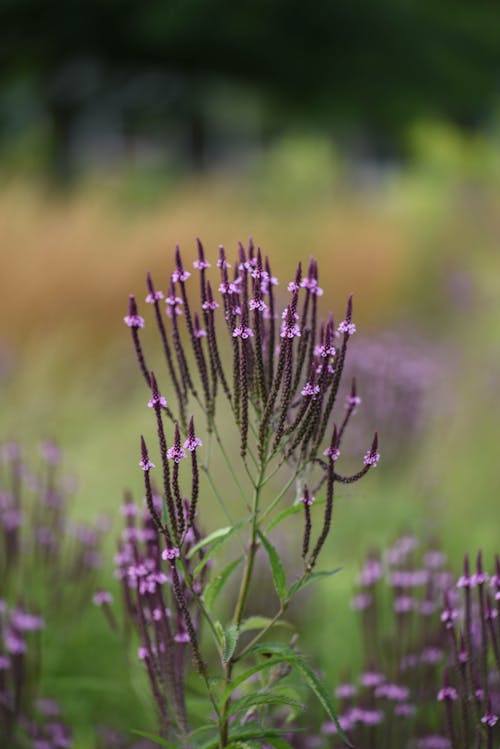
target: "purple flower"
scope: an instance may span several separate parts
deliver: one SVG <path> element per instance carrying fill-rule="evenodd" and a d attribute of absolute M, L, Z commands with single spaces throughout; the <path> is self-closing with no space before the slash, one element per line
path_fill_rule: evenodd
<path fill-rule="evenodd" d="M 124 517 L 133 517 L 137 515 L 138 508 L 137 507 L 133 502 L 127 502 L 123 504 L 121 508 L 121 512 Z"/>
<path fill-rule="evenodd" d="M 337 329 L 339 333 L 344 333 L 350 336 L 356 332 L 356 325 L 348 320 L 343 320 L 339 325 Z"/>
<path fill-rule="evenodd" d="M 361 674 L 360 683 L 364 686 L 369 688 L 378 686 L 385 681 L 385 675 L 381 673 L 368 671 Z"/>
<path fill-rule="evenodd" d="M 161 301 L 164 297 L 164 293 L 160 290 L 159 290 L 152 293 L 151 292 L 147 295 L 145 299 L 146 303 L 150 304 L 154 304 L 157 301 Z"/>
<path fill-rule="evenodd" d="M 213 299 L 209 301 L 208 300 L 203 303 L 202 305 L 202 309 L 206 311 L 209 310 L 213 310 L 217 309 L 220 305 Z"/>
<path fill-rule="evenodd" d="M 149 408 L 154 408 L 158 406 L 165 408 L 167 408 L 167 401 L 165 397 L 159 394 L 154 394 L 147 404 Z"/>
<path fill-rule="evenodd" d="M 156 467 L 154 463 L 151 460 L 142 458 L 139 462 L 139 466 L 144 470 L 142 471 L 148 471 L 152 468 Z"/>
<path fill-rule="evenodd" d="M 174 461 L 175 463 L 179 463 L 182 459 L 186 457 L 186 452 L 181 446 L 179 426 L 176 422 L 175 430 L 174 445 L 167 450 L 167 458 Z"/>
<path fill-rule="evenodd" d="M 408 699 L 409 695 L 409 688 L 396 684 L 388 683 L 384 683 L 376 688 L 374 693 L 376 697 L 384 697 L 392 701 L 402 702 Z"/>
<path fill-rule="evenodd" d="M 430 735 L 419 738 L 417 742 L 417 749 L 450 749 L 451 745 L 449 739 L 443 736 L 437 735 Z"/>
<path fill-rule="evenodd" d="M 458 695 L 457 691 L 454 687 L 448 686 L 443 686 L 439 691 L 437 697 L 438 701 L 454 701 L 458 699 Z"/>
<path fill-rule="evenodd" d="M 304 493 L 302 497 L 300 498 L 300 502 L 304 504 L 304 505 L 311 506 L 315 501 L 315 497 L 310 495 L 309 492 L 307 485 L 305 485 L 304 488 Z"/>
<path fill-rule="evenodd" d="M 11 622 L 16 629 L 20 631 L 35 631 L 43 629 L 45 625 L 44 619 L 40 616 L 17 610 L 11 614 Z"/>
<path fill-rule="evenodd" d="M 190 452 L 194 451 L 197 447 L 202 446 L 202 441 L 195 435 L 194 426 L 194 421 L 193 417 L 191 417 L 188 430 L 188 435 L 183 447 Z"/>
<path fill-rule="evenodd" d="M 56 443 L 52 441 L 46 441 L 41 444 L 40 449 L 41 454 L 44 459 L 50 464 L 57 465 L 60 461 L 61 457 L 61 453 L 60 449 Z"/>
<path fill-rule="evenodd" d="M 346 684 L 341 684 L 336 688 L 335 692 L 335 696 L 340 699 L 347 699 L 351 698 L 355 696 L 357 692 L 357 688 L 354 684 L 344 683 Z"/>
<path fill-rule="evenodd" d="M 328 457 L 333 461 L 337 460 L 338 459 L 340 455 L 340 451 L 339 449 L 335 447 L 329 446 L 323 453 L 324 456 Z"/>
<path fill-rule="evenodd" d="M 320 392 L 320 388 L 319 385 L 314 385 L 308 382 L 307 382 L 301 392 L 302 396 L 307 397 L 312 397 L 314 398 Z"/>
<path fill-rule="evenodd" d="M 335 356 L 336 350 L 333 345 L 317 344 L 314 349 L 314 355 L 321 358 L 327 358 Z"/>
<path fill-rule="evenodd" d="M 185 631 L 181 631 L 174 636 L 174 640 L 178 643 L 184 644 L 189 642 L 190 638 L 188 632 L 184 630 Z"/>
<path fill-rule="evenodd" d="M 10 630 L 7 630 L 4 635 L 4 642 L 6 650 L 13 655 L 20 655 L 26 652 L 27 648 L 25 641 L 20 638 L 16 633 Z"/>
<path fill-rule="evenodd" d="M 300 286 L 298 285 L 296 281 L 290 281 L 287 286 L 287 290 L 290 292 L 294 292 L 299 290 Z"/>
<path fill-rule="evenodd" d="M 368 586 L 374 585 L 377 581 L 381 579 L 383 574 L 382 567 L 379 561 L 376 559 L 370 558 L 372 559 L 367 559 L 358 579 L 359 585 Z"/>
<path fill-rule="evenodd" d="M 395 706 L 394 710 L 394 714 L 401 717 L 408 717 L 416 713 L 416 705 L 409 703 L 400 703 Z"/>
<path fill-rule="evenodd" d="M 499 716 L 495 714 L 489 709 L 481 718 L 481 723 L 491 728 L 495 726 L 498 721 Z"/>
<path fill-rule="evenodd" d="M 364 610 L 370 607 L 373 601 L 373 597 L 367 593 L 361 593 L 354 596 L 351 600 L 351 608 L 354 610 Z"/>
<path fill-rule="evenodd" d="M 415 606 L 415 600 L 409 596 L 398 596 L 394 601 L 393 607 L 395 612 L 399 614 L 407 613 L 413 610 Z"/>
<path fill-rule="evenodd" d="M 249 302 L 249 308 L 252 310 L 257 310 L 261 312 L 263 312 L 267 309 L 267 305 L 262 300 L 254 299 L 250 299 Z"/>
<path fill-rule="evenodd" d="M 133 328 L 143 328 L 145 323 L 143 318 L 137 314 L 135 315 L 128 315 L 123 318 L 127 326 Z"/>
<path fill-rule="evenodd" d="M 383 712 L 379 710 L 356 710 L 356 722 L 358 722 L 368 726 L 373 726 L 378 725 L 384 720 L 385 716 Z"/>
<path fill-rule="evenodd" d="M 180 552 L 179 548 L 175 547 L 171 547 L 166 549 L 162 552 L 162 558 L 165 560 L 171 561 L 180 557 Z"/>
<path fill-rule="evenodd" d="M 423 650 L 421 657 L 421 661 L 428 664 L 433 665 L 439 662 L 443 657 L 443 652 L 440 648 L 429 646 Z"/>
<path fill-rule="evenodd" d="M 243 339 L 248 339 L 249 337 L 253 337 L 253 332 L 250 327 L 236 327 L 233 331 L 233 337 L 240 337 Z"/>
<path fill-rule="evenodd" d="M 354 407 L 354 408 L 360 405 L 362 401 L 361 397 L 358 396 L 348 395 L 346 399 L 346 407 Z"/>
<path fill-rule="evenodd" d="M 111 593 L 107 591 L 102 590 L 96 592 L 93 597 L 93 603 L 97 606 L 102 606 L 106 604 L 111 604 L 113 600 L 113 597 Z"/>
<path fill-rule="evenodd" d="M 370 466 L 375 467 L 378 465 L 380 458 L 380 452 L 374 452 L 371 448 L 365 455 L 363 461 L 365 466 Z"/>
<path fill-rule="evenodd" d="M 198 270 L 203 270 L 211 267 L 210 263 L 204 259 L 198 259 L 193 262 L 193 267 Z"/>
<path fill-rule="evenodd" d="M 11 663 L 10 659 L 6 656 L 0 654 L 0 671 L 2 670 L 6 670 L 10 668 Z"/>
<path fill-rule="evenodd" d="M 173 283 L 184 282 L 190 277 L 191 273 L 188 271 L 179 268 L 171 274 L 171 279 Z"/>
<path fill-rule="evenodd" d="M 147 648 L 143 646 L 142 646 L 138 648 L 138 658 L 141 660 L 145 660 L 150 657 Z"/>
<path fill-rule="evenodd" d="M 308 276 L 302 280 L 300 286 L 310 291 L 310 293 L 316 296 L 320 296 L 323 295 L 323 289 L 319 287 L 317 279 Z"/>
<path fill-rule="evenodd" d="M 135 329 L 144 327 L 144 320 L 138 313 L 137 305 L 135 300 L 135 296 L 133 294 L 129 295 L 128 314 L 123 318 L 125 323 L 127 326 Z"/>

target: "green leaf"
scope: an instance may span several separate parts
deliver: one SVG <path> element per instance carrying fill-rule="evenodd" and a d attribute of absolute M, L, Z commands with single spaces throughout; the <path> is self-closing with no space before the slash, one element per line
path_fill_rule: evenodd
<path fill-rule="evenodd" d="M 142 731 L 138 730 L 132 729 L 132 733 L 142 737 L 148 739 L 153 742 L 168 749 L 177 749 L 176 745 L 172 743 L 167 741 L 161 737 L 157 735 Z"/>
<path fill-rule="evenodd" d="M 290 745 L 277 730 L 263 728 L 255 724 L 244 727 L 240 727 L 229 731 L 229 742 L 227 746 L 236 749 L 236 747 L 241 747 L 242 743 L 253 740 L 262 742 L 263 739 L 277 749 L 292 749 Z M 203 744 L 199 749 L 216 749 L 219 745 L 218 739 Z"/>
<path fill-rule="evenodd" d="M 261 616 L 252 616 L 243 621 L 240 626 L 240 632 L 265 629 L 272 621 L 270 618 Z M 284 620 L 278 620 L 272 625 L 275 627 L 281 626 L 290 629 L 294 629 L 292 624 Z"/>
<path fill-rule="evenodd" d="M 301 709 L 304 709 L 304 704 L 285 695 L 257 692 L 243 697 L 230 704 L 229 715 L 239 712 L 243 712 L 248 710 L 253 707 L 276 704 L 288 706 Z"/>
<path fill-rule="evenodd" d="M 210 610 L 215 602 L 216 599 L 225 586 L 231 575 L 242 561 L 243 559 L 243 555 L 226 566 L 221 573 L 208 583 L 206 587 L 203 595 L 206 607 Z"/>
<path fill-rule="evenodd" d="M 205 538 L 205 543 L 210 543 L 211 547 L 205 554 L 202 560 L 198 564 L 193 572 L 193 577 L 197 576 L 212 557 L 222 545 L 245 525 L 248 523 L 248 520 L 244 520 L 232 527 L 227 527 L 224 529 L 219 529 L 220 531 L 225 530 L 225 533 L 221 535 L 218 531 L 218 535 L 209 542 L 207 542 Z M 205 537 L 209 539 L 209 536 Z"/>
<path fill-rule="evenodd" d="M 272 657 L 261 661 L 253 667 L 246 670 L 237 677 L 233 678 L 231 682 L 222 693 L 217 706 L 222 710 L 227 700 L 235 689 L 253 675 L 257 673 L 270 668 L 283 662 L 283 657 Z"/>
<path fill-rule="evenodd" d="M 297 669 L 316 696 L 330 718 L 335 724 L 340 735 L 346 744 L 350 747 L 352 746 L 340 725 L 328 691 L 326 687 L 316 675 L 302 655 L 286 644 L 276 643 L 267 643 L 254 646 L 249 652 L 249 654 L 260 654 L 271 656 L 269 660 L 275 660 L 281 653 L 281 661 L 288 662 Z"/>
<path fill-rule="evenodd" d="M 187 559 L 191 559 L 198 550 L 204 547 L 209 545 L 218 538 L 226 536 L 232 529 L 231 525 L 226 527 L 220 528 L 212 532 L 195 544 L 189 551 L 187 555 Z"/>
<path fill-rule="evenodd" d="M 283 603 L 286 597 L 287 593 L 286 576 L 285 571 L 277 551 L 267 538 L 260 531 L 256 531 L 268 555 L 271 567 L 275 588 L 281 603 Z"/>
<path fill-rule="evenodd" d="M 303 508 L 303 504 L 299 502 L 285 509 L 278 514 L 274 520 L 273 519 L 266 529 L 266 533 L 270 532 L 274 528 L 278 525 L 284 520 L 290 517 L 300 513 L 304 512 Z M 315 507 L 325 503 L 324 499 L 314 501 Z"/>
<path fill-rule="evenodd" d="M 239 635 L 239 629 L 238 625 L 234 623 L 230 623 L 226 628 L 223 635 L 223 661 L 226 663 L 231 659 L 234 653 L 237 643 Z"/>
<path fill-rule="evenodd" d="M 294 595 L 300 590 L 310 584 L 324 578 L 329 577 L 341 571 L 343 567 L 338 567 L 329 571 L 323 571 L 315 572 L 310 574 L 305 578 L 301 578 L 293 583 L 288 590 L 287 597 L 289 599 Z"/>

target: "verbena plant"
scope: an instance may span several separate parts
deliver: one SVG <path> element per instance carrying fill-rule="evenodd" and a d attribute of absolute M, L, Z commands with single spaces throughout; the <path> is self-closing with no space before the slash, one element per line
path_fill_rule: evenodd
<path fill-rule="evenodd" d="M 331 313 L 323 322 L 318 317 L 318 266 L 312 258 L 304 277 L 300 266 L 287 286 L 287 303 L 281 310 L 269 261 L 251 242 L 246 250 L 240 243 L 237 260 L 231 267 L 221 246 L 213 272 L 198 241 L 197 281 L 185 267 L 178 247 L 166 293 L 157 289 L 148 273 L 146 302 L 150 304 L 169 375 L 163 388 L 148 365 L 140 333 L 145 324 L 132 294 L 124 321 L 130 329 L 137 360 L 150 394 L 148 403 L 155 421 L 158 445 L 154 455 L 142 436 L 140 466 L 144 472 L 146 502 L 149 514 L 142 526 L 136 526 L 133 505 L 126 502 L 127 529 L 117 558 L 126 610 L 140 637 L 139 655 L 145 664 L 159 716 L 160 736 L 153 737 L 164 746 L 200 747 L 289 746 L 285 738 L 288 723 L 303 707 L 292 687 L 289 672 L 297 672 L 316 695 L 330 719 L 343 736 L 328 690 L 297 647 L 295 635 L 287 642 L 270 640 L 293 598 L 309 583 L 337 572 L 315 570 L 331 528 L 335 486 L 359 481 L 379 461 L 376 433 L 356 473 L 344 476 L 337 468 L 345 432 L 360 400 L 353 380 L 346 404 L 336 407 L 349 341 L 356 330 L 350 297 L 344 318 L 337 326 Z M 302 539 L 295 545 L 302 558 L 301 570 L 290 584 L 282 561 L 269 533 L 297 512 L 303 515 Z M 278 601 L 272 616 L 248 616 L 249 594 L 256 581 L 256 557 L 261 550 L 266 557 Z M 200 483 L 203 476 L 223 508 L 230 524 L 203 537 L 198 522 Z M 221 621 L 216 617 L 214 603 L 226 585 L 238 578 L 231 616 Z M 224 438 L 222 423 L 231 417 L 239 435 L 239 466 Z M 238 552 L 225 567 L 214 566 L 214 559 L 232 537 L 241 543 Z M 186 699 L 186 678 L 195 694 L 207 698 L 193 717 Z M 210 455 L 218 448 L 226 460 L 227 475 L 215 475 Z M 236 491 L 240 494 L 244 517 L 236 523 L 228 500 Z M 193 409 L 204 414 L 203 444 L 194 426 Z M 190 652 L 202 681 L 191 679 L 185 652 Z M 202 625 L 209 635 L 202 638 Z"/>

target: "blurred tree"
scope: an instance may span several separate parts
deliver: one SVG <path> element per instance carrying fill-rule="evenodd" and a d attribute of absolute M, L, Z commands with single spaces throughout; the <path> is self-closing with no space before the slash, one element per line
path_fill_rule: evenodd
<path fill-rule="evenodd" d="M 54 143 L 53 164 L 62 175 L 67 167 L 72 130 L 82 112 L 134 76 L 149 71 L 166 74 L 161 85 L 137 100 L 135 108 L 177 118 L 188 132 L 193 166 L 204 167 L 206 150 L 203 99 L 207 86 L 215 80 L 229 80 L 259 92 L 268 113 L 267 129 L 278 130 L 292 121 L 307 122 L 319 127 L 347 129 L 354 125 L 369 133 L 397 140 L 406 125 L 420 115 L 443 117 L 468 127 L 482 121 L 497 98 L 500 67 L 500 11 L 497 3 L 486 0 L 412 0 L 316 0 L 312 3 L 294 0 L 77 0 L 0 0 L 0 79 L 3 85 L 28 75 L 50 118 Z"/>

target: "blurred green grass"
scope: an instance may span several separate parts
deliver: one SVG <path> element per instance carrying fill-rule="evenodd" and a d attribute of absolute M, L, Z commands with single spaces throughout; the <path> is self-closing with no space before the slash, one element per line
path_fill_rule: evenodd
<path fill-rule="evenodd" d="M 130 290 L 142 297 L 145 271 L 151 270 L 160 289 L 171 269 L 174 244 L 178 242 L 187 256 L 194 256 L 195 237 L 200 235 L 211 258 L 222 241 L 231 255 L 237 240 L 252 234 L 273 259 L 275 272 L 283 282 L 290 279 L 297 261 L 317 256 L 323 288 L 322 309 L 341 315 L 347 293 L 354 291 L 357 328 L 370 340 L 382 330 L 410 329 L 444 358 L 432 411 L 409 454 L 380 464 L 361 484 L 343 492 L 335 510 L 333 535 L 322 559 L 324 567 L 343 565 L 343 572 L 327 582 L 307 602 L 311 624 L 304 636 L 304 648 L 324 667 L 332 684 L 359 659 L 353 614 L 348 603 L 360 563 L 368 549 L 389 544 L 400 531 L 439 537 L 457 570 L 464 552 L 483 548 L 488 560 L 497 549 L 499 522 L 497 452 L 499 437 L 500 203 L 500 156 L 496 138 L 466 139 L 441 126 L 424 125 L 414 131 L 415 163 L 371 181 L 352 174 L 329 143 L 297 138 L 283 142 L 269 158 L 238 179 L 221 173 L 172 185 L 126 175 L 88 179 L 73 196 L 55 197 L 36 184 L 9 181 L 0 188 L 0 231 L 3 249 L 3 313 L 0 317 L 0 432 L 5 439 L 18 439 L 33 455 L 37 442 L 46 437 L 56 438 L 64 449 L 64 468 L 79 479 L 73 514 L 85 520 L 104 513 L 116 521 L 108 539 L 109 577 L 123 489 L 127 488 L 140 498 L 142 473 L 137 468 L 139 434 L 153 435 L 145 394 L 122 319 Z M 126 659 L 93 610 L 82 619 L 68 646 L 48 637 L 47 686 L 60 697 L 79 729 L 79 747 L 91 746 L 89 722 L 104 720 L 108 709 L 121 725 L 148 728 L 125 677 Z M 226 522 L 211 495 L 203 492 L 200 512 L 207 531 Z M 298 565 L 298 541 L 288 532 L 280 542 Z M 87 654 L 95 660 L 100 687 L 94 689 Z M 217 475 L 226 483 L 222 461 Z"/>

